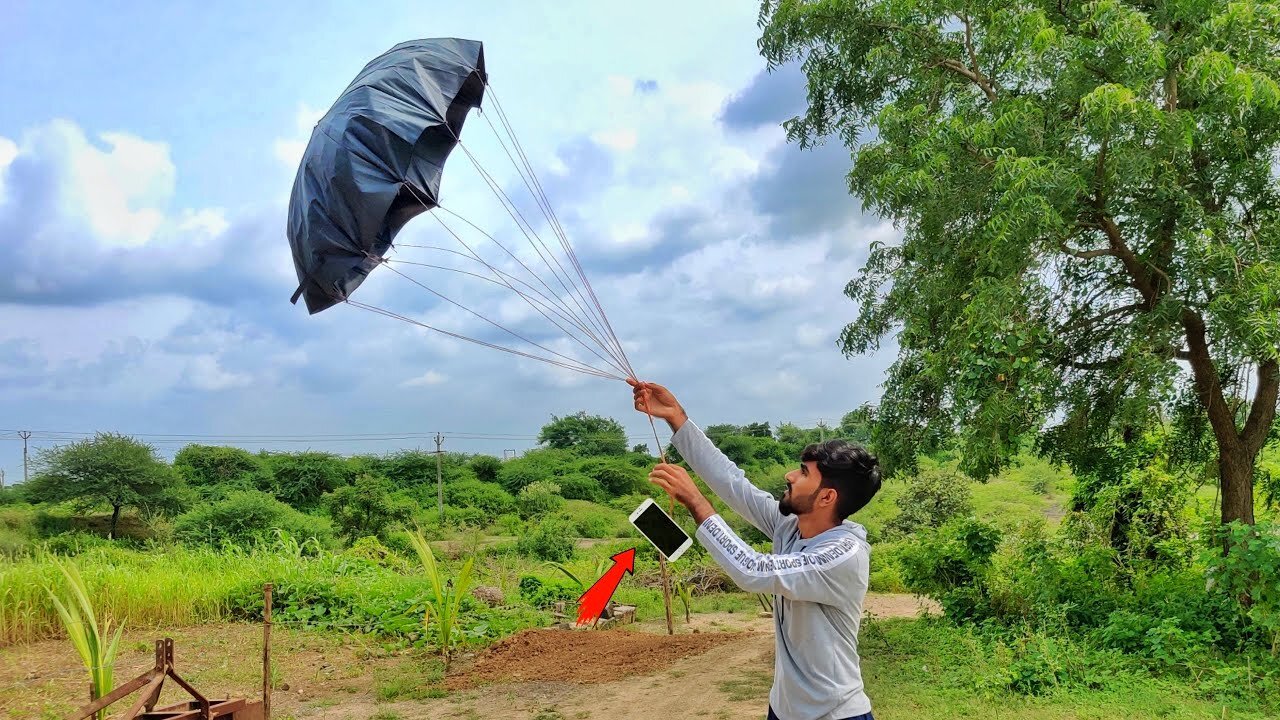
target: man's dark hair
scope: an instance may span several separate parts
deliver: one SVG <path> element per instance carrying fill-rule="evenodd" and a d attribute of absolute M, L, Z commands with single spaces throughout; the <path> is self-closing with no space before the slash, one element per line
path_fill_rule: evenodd
<path fill-rule="evenodd" d="M 881 487 L 881 474 L 877 459 L 862 446 L 840 439 L 832 439 L 824 442 L 811 444 L 805 447 L 801 455 L 801 462 L 815 461 L 821 476 L 820 487 L 836 489 L 838 495 L 835 508 L 838 518 L 845 519 L 862 508 L 871 500 Z"/>

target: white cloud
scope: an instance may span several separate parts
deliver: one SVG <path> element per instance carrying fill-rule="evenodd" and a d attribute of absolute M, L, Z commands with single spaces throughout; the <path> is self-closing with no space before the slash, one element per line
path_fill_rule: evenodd
<path fill-rule="evenodd" d="M 424 374 L 405 381 L 401 383 L 402 387 L 426 387 L 440 384 L 449 379 L 443 374 L 434 370 L 430 370 Z"/>
<path fill-rule="evenodd" d="M 314 127 L 325 114 L 326 110 L 312 108 L 305 103 L 301 103 L 298 108 L 295 115 L 295 127 L 290 135 L 277 139 L 273 145 L 273 150 L 276 157 L 286 168 L 292 171 L 296 170 L 302 158 Z"/>
<path fill-rule="evenodd" d="M 248 374 L 229 372 L 222 367 L 217 357 L 210 355 L 200 355 L 187 360 L 184 375 L 186 382 L 196 389 L 208 391 L 220 391 L 249 385 L 252 379 Z"/>
<path fill-rule="evenodd" d="M 638 141 L 637 132 L 631 128 L 623 128 L 614 130 L 602 131 L 593 134 L 591 138 L 598 143 L 619 152 L 626 152 L 634 149 Z"/>
<path fill-rule="evenodd" d="M 797 326 L 795 336 L 799 345 L 808 348 L 815 348 L 825 343 L 829 340 L 833 339 L 833 335 L 828 329 L 820 327 L 809 322 L 805 322 Z"/>

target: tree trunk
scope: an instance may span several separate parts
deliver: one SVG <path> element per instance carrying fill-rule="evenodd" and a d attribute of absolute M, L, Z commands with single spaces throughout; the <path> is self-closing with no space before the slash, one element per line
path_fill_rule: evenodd
<path fill-rule="evenodd" d="M 109 533 L 109 539 L 113 540 L 116 539 L 116 535 L 118 520 L 120 515 L 121 507 L 120 505 L 113 505 L 113 513 L 112 515 Z"/>
<path fill-rule="evenodd" d="M 1255 522 L 1253 488 L 1253 477 L 1257 453 L 1251 455 L 1244 447 L 1219 448 L 1219 465 L 1221 489 L 1221 520 L 1224 525 L 1237 520 L 1252 526 Z"/>

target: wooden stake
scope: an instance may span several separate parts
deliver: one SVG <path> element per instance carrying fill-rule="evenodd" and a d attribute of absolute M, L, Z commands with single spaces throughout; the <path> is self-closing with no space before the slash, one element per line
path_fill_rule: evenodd
<path fill-rule="evenodd" d="M 664 601 L 667 625 L 669 635 L 674 635 L 674 628 L 672 612 L 669 576 L 665 554 L 659 553 L 659 558 L 663 584 Z"/>
<path fill-rule="evenodd" d="M 264 634 L 263 657 L 263 714 L 264 720 L 271 720 L 271 682 L 270 659 L 270 647 L 272 600 L 273 585 L 267 582 L 264 586 Z"/>

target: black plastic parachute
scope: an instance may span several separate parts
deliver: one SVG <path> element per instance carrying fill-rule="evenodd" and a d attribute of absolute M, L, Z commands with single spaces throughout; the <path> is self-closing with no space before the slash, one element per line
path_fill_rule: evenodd
<path fill-rule="evenodd" d="M 300 285 L 290 301 L 303 297 L 311 315 L 346 300 L 374 268 L 405 224 L 417 215 L 436 206 L 445 161 L 458 142 L 467 113 L 481 103 L 487 81 L 482 42 L 444 37 L 403 42 L 368 63 L 314 128 L 296 176 L 289 205 L 288 236 Z"/>

